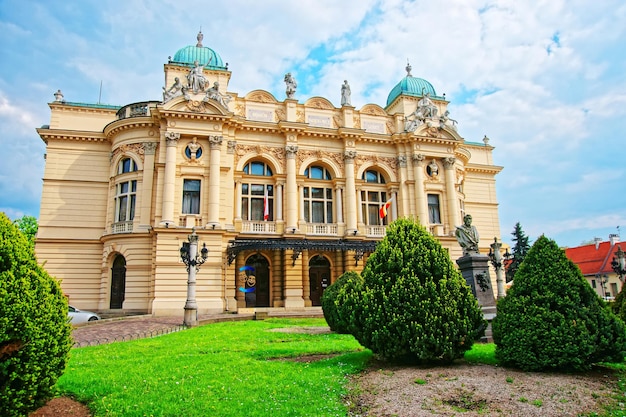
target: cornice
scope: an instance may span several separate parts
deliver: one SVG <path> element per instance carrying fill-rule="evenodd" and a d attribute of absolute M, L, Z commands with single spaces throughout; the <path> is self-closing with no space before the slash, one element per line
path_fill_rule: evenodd
<path fill-rule="evenodd" d="M 502 171 L 504 167 L 500 166 L 491 165 L 473 164 L 469 164 L 465 166 L 466 173 L 467 172 L 480 173 L 491 174 L 495 175 Z"/>
<path fill-rule="evenodd" d="M 38 128 L 37 131 L 43 141 L 47 144 L 49 140 L 68 140 L 83 141 L 104 142 L 108 142 L 108 138 L 101 132 L 78 131 L 66 130 L 48 129 Z"/>
<path fill-rule="evenodd" d="M 125 130 L 147 128 L 158 128 L 159 126 L 155 122 L 152 117 L 148 116 L 144 117 L 138 117 L 128 118 L 117 120 L 111 123 L 105 127 L 104 131 L 104 135 L 108 138 L 120 132 Z"/>

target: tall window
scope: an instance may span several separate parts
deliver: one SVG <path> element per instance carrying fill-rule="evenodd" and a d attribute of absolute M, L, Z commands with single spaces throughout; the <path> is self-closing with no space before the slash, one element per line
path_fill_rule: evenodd
<path fill-rule="evenodd" d="M 183 185 L 183 190 L 182 213 L 185 214 L 200 214 L 200 196 L 201 180 L 189 180 L 185 179 Z"/>
<path fill-rule="evenodd" d="M 428 203 L 428 207 L 429 219 L 430 224 L 441 224 L 440 210 L 439 195 L 435 194 L 428 194 L 427 199 Z"/>
<path fill-rule="evenodd" d="M 115 221 L 118 222 L 130 221 L 134 219 L 137 184 L 136 179 L 131 181 L 121 182 L 116 185 L 116 212 Z"/>
<path fill-rule="evenodd" d="M 304 214 L 306 222 L 319 223 L 333 223 L 333 193 L 332 186 L 324 183 L 332 180 L 330 172 L 326 169 L 320 166 L 313 166 L 306 169 L 304 173 L 309 180 L 303 189 L 304 199 Z"/>
<path fill-rule="evenodd" d="M 388 195 L 385 184 L 385 178 L 380 172 L 373 170 L 366 170 L 362 176 L 362 180 L 366 183 L 361 192 L 362 218 L 366 225 L 374 226 L 382 224 L 386 226 L 389 222 L 389 215 L 381 219 L 379 211 L 382 206 L 388 199 Z"/>
<path fill-rule="evenodd" d="M 243 173 L 251 177 L 245 178 L 242 183 L 241 193 L 242 217 L 243 220 L 252 221 L 274 220 L 274 188 L 270 178 L 261 178 L 264 177 L 271 177 L 273 173 L 270 166 L 262 162 L 255 161 L 248 164 L 243 168 Z"/>

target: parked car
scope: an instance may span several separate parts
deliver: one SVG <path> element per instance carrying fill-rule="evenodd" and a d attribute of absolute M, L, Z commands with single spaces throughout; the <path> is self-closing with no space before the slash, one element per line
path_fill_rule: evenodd
<path fill-rule="evenodd" d="M 101 319 L 99 315 L 95 313 L 90 311 L 80 310 L 70 305 L 69 306 L 68 316 L 71 320 L 71 324 L 74 325 L 85 323 L 91 321 L 99 320 Z"/>

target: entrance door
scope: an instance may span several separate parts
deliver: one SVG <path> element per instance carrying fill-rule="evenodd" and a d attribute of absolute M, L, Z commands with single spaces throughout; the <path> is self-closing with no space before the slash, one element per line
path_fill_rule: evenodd
<path fill-rule="evenodd" d="M 253 268 L 247 271 L 248 278 L 246 281 L 246 288 L 250 288 L 254 287 L 254 291 L 245 293 L 246 307 L 270 307 L 269 261 L 263 256 L 259 254 L 254 254 L 246 262 L 246 266 Z"/>
<path fill-rule="evenodd" d="M 111 286 L 110 309 L 121 309 L 125 296 L 125 283 L 126 263 L 125 258 L 121 255 L 117 255 L 113 263 L 111 275 Z"/>
<path fill-rule="evenodd" d="M 310 300 L 313 306 L 321 306 L 321 299 L 323 292 L 330 284 L 330 262 L 324 257 L 319 255 L 312 258 L 309 263 Z"/>

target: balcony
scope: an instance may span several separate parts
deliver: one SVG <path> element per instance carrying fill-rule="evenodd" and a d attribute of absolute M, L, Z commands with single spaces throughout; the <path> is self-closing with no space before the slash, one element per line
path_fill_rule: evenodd
<path fill-rule="evenodd" d="M 338 232 L 338 228 L 337 224 L 312 223 L 306 223 L 306 235 L 331 235 L 336 236 Z"/>
<path fill-rule="evenodd" d="M 386 226 L 365 226 L 365 232 L 366 236 L 371 237 L 384 237 L 386 234 Z"/>
<path fill-rule="evenodd" d="M 155 108 L 158 102 L 154 101 L 155 102 L 140 102 L 127 105 L 123 107 L 118 110 L 117 115 L 118 120 L 135 117 L 150 116 L 150 112 L 151 108 Z"/>
<path fill-rule="evenodd" d="M 126 221 L 122 222 L 117 222 L 112 224 L 111 227 L 111 233 L 113 234 L 128 233 L 132 233 L 133 229 L 133 221 Z"/>
<path fill-rule="evenodd" d="M 242 233 L 276 233 L 276 222 L 258 221 L 259 222 L 252 221 L 242 221 Z"/>
<path fill-rule="evenodd" d="M 183 215 L 179 216 L 178 226 L 185 228 L 193 228 L 191 227 L 201 228 L 203 225 L 203 220 L 201 216 L 193 214 Z"/>

